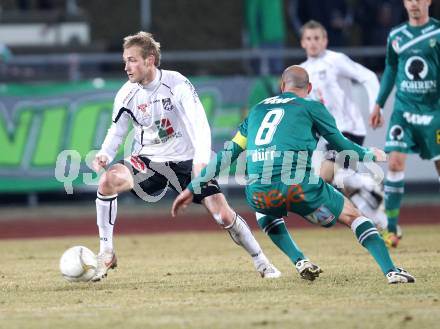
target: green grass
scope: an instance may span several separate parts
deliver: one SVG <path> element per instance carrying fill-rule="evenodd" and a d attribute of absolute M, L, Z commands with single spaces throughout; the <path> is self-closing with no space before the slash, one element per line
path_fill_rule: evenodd
<path fill-rule="evenodd" d="M 282 278 L 270 281 L 261 279 L 256 273 L 248 256 L 234 244 L 224 232 L 182 234 L 121 236 L 116 237 L 119 266 L 105 281 L 98 283 L 67 283 L 58 273 L 58 260 L 65 248 L 79 243 L 96 250 L 98 241 L 93 237 L 77 237 L 37 240 L 0 240 L 0 328 L 232 328 L 418 328 L 437 328 L 440 321 L 440 226 L 405 227 L 405 237 L 398 249 L 391 252 L 396 264 L 404 267 L 417 277 L 417 284 L 389 286 L 371 257 L 357 244 L 349 229 L 335 229 L 299 230 L 292 233 L 306 254 L 325 271 L 315 283 L 302 280 L 284 255 L 275 248 L 266 236 L 257 232 L 257 237 L 271 260 L 284 273 Z"/>

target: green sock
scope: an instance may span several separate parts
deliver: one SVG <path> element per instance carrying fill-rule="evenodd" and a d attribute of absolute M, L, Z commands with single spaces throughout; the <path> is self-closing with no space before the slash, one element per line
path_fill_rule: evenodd
<path fill-rule="evenodd" d="M 391 181 L 386 179 L 384 184 L 385 198 L 385 206 L 386 214 L 388 218 L 388 231 L 395 233 L 397 232 L 397 224 L 400 211 L 400 206 L 404 191 L 404 180 Z"/>
<path fill-rule="evenodd" d="M 391 259 L 388 251 L 383 240 L 380 236 L 376 228 L 370 219 L 362 216 L 354 220 L 351 227 L 361 245 L 366 248 L 376 261 L 379 266 L 384 274 L 385 274 L 396 269 Z"/>
<path fill-rule="evenodd" d="M 257 222 L 260 227 L 270 238 L 277 247 L 283 251 L 283 253 L 287 255 L 294 264 L 298 261 L 306 258 L 300 249 L 296 244 L 289 233 L 286 226 L 283 218 L 278 218 L 273 216 L 263 215 L 257 214 Z"/>

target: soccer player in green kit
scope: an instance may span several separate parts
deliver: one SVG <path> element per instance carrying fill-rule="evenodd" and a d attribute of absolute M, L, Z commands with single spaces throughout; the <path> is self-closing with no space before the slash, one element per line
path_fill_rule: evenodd
<path fill-rule="evenodd" d="M 174 201 L 171 214 L 175 217 L 179 210 L 188 206 L 194 195 L 200 193 L 200 188 L 236 160 L 241 152 L 246 150 L 248 181 L 246 187 L 247 204 L 262 216 L 277 221 L 290 212 L 296 213 L 313 223 L 326 227 L 332 227 L 337 221 L 351 228 L 360 244 L 366 248 L 376 261 L 390 283 L 415 283 L 414 277 L 406 271 L 395 266 L 383 241 L 371 220 L 363 216 L 346 197 L 313 173 L 311 166 L 311 156 L 316 147 L 319 135 L 325 138 L 336 151 L 344 151 L 364 161 L 384 161 L 386 157 L 384 151 L 377 149 L 366 149 L 346 139 L 337 128 L 334 119 L 321 102 L 305 99 L 311 89 L 307 72 L 299 66 L 290 66 L 283 72 L 281 83 L 282 94 L 264 100 L 255 106 L 241 125 L 233 140 L 202 171 Z M 319 276 L 320 268 L 307 259 L 288 234 L 280 233 L 281 237 L 290 241 L 290 245 L 285 242 L 284 247 L 294 248 L 299 259 L 293 260 L 280 243 L 274 242 L 295 262 L 307 262 L 312 265 L 301 276 L 306 279 L 312 280 Z M 267 228 L 278 224 L 275 222 L 263 224 Z"/>
<path fill-rule="evenodd" d="M 388 230 L 383 237 L 388 246 L 397 247 L 399 240 L 397 226 L 401 202 L 404 191 L 404 174 L 406 157 L 408 153 L 418 153 L 422 159 L 426 159 L 434 161 L 440 179 L 440 21 L 429 17 L 430 0 L 404 0 L 404 5 L 408 13 L 409 21 L 392 29 L 389 35 L 387 47 L 386 64 L 376 105 L 370 117 L 370 124 L 374 129 L 383 125 L 383 119 L 381 111 L 394 85 L 397 89 L 394 107 L 388 127 L 385 150 L 389 155 L 388 170 L 384 184 L 385 196 L 385 206 L 388 219 Z"/>

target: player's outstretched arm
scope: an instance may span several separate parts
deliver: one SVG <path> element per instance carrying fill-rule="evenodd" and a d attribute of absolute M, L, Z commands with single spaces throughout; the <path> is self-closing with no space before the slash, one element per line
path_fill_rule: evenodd
<path fill-rule="evenodd" d="M 377 103 L 374 107 L 373 111 L 370 116 L 369 121 L 369 125 L 374 129 L 383 126 L 384 122 L 384 121 L 381 108 Z"/>
<path fill-rule="evenodd" d="M 178 195 L 174 201 L 171 209 L 171 213 L 172 217 L 176 217 L 179 213 L 179 212 L 184 210 L 192 202 L 193 198 L 193 194 L 189 189 L 185 189 Z"/>

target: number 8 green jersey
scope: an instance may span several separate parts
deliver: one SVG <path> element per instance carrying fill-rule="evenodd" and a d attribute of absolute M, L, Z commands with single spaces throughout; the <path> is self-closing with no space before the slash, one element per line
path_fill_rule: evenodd
<path fill-rule="evenodd" d="M 311 169 L 311 156 L 316 147 L 319 136 L 324 137 L 338 151 L 346 150 L 356 152 L 361 160 L 365 157 L 367 150 L 348 140 L 339 132 L 334 119 L 327 109 L 319 102 L 302 98 L 288 92 L 277 96 L 265 99 L 254 107 L 239 128 L 239 134 L 232 140 L 243 149 L 247 149 L 247 171 L 251 180 L 263 183 L 265 178 L 269 178 L 273 181 L 281 181 L 282 177 L 293 179 L 297 171 L 302 171 L 307 177 Z"/>

